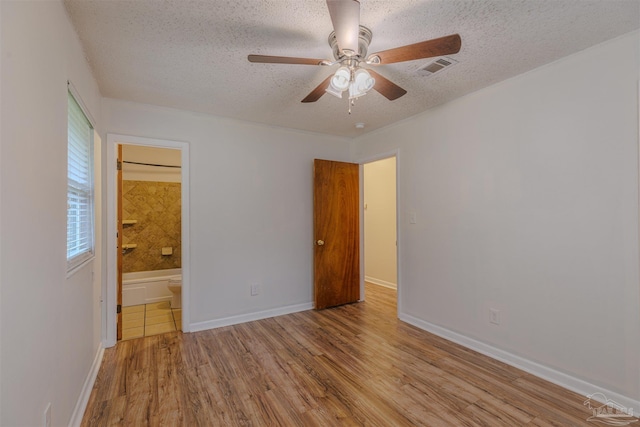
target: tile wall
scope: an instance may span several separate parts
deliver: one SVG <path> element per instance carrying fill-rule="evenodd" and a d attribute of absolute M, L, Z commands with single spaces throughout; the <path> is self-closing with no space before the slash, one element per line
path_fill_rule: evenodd
<path fill-rule="evenodd" d="M 135 224 L 123 225 L 123 244 L 136 244 L 137 248 L 126 250 L 123 257 L 123 272 L 151 271 L 176 268 L 181 268 L 181 183 L 123 180 L 123 220 L 135 220 Z M 162 247 L 172 247 L 172 255 L 162 255 Z"/>

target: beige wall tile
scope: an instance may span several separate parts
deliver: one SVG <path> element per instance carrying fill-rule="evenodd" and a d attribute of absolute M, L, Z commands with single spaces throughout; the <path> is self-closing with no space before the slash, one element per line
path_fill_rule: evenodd
<path fill-rule="evenodd" d="M 137 220 L 137 224 L 123 226 L 123 244 L 137 244 L 137 248 L 126 251 L 123 257 L 123 272 L 150 271 L 177 268 L 181 268 L 181 183 L 143 181 L 123 181 L 123 219 Z M 168 256 L 161 255 L 161 247 L 173 247 L 173 254 Z"/>

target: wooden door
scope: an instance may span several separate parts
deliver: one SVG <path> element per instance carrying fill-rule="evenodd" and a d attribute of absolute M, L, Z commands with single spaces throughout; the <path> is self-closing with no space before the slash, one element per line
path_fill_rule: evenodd
<path fill-rule="evenodd" d="M 359 213 L 359 165 L 355 164 L 315 159 L 314 164 L 314 300 L 316 310 L 359 301 L 360 296 Z"/>
<path fill-rule="evenodd" d="M 122 266 L 123 262 L 122 241 L 123 218 L 122 195 L 122 145 L 118 145 L 117 164 L 117 340 L 122 340 L 122 278 L 123 270 Z"/>

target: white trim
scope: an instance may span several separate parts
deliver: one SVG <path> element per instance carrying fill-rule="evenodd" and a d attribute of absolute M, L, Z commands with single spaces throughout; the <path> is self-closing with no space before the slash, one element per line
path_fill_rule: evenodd
<path fill-rule="evenodd" d="M 380 279 L 365 275 L 365 281 L 376 285 L 384 287 L 393 289 L 397 289 L 397 284 Z"/>
<path fill-rule="evenodd" d="M 145 304 L 158 303 L 156 302 L 172 301 L 172 297 L 170 296 L 166 296 L 168 297 L 151 297 L 146 300 Z"/>
<path fill-rule="evenodd" d="M 638 119 L 637 127 L 638 125 L 638 133 L 637 137 L 636 146 L 638 157 L 636 168 L 635 172 L 636 172 L 637 191 L 638 191 L 636 203 L 636 210 L 640 216 L 640 77 L 637 82 L 637 100 L 636 104 L 637 108 L 636 112 L 636 116 Z M 636 237 L 636 249 L 638 249 L 638 245 L 640 245 L 640 227 L 638 227 L 638 233 Z M 637 379 L 637 384 L 640 389 L 640 375 Z M 636 268 L 640 270 L 640 262 L 639 262 Z M 639 215 L 638 222 L 640 225 L 640 217 Z M 638 253 L 640 256 L 640 251 Z M 640 283 L 637 285 L 640 286 Z M 640 411 L 640 408 L 637 409 Z M 638 260 L 640 261 L 640 257 Z"/>
<path fill-rule="evenodd" d="M 67 86 L 69 91 L 78 104 L 93 128 L 93 129 L 97 128 L 95 127 L 96 122 L 83 100 L 79 92 L 70 80 L 67 80 Z"/>
<path fill-rule="evenodd" d="M 106 272 L 107 270 L 105 309 L 106 313 L 106 326 L 103 338 L 104 347 L 110 347 L 115 345 L 117 341 L 116 317 L 117 295 L 116 260 L 117 242 L 115 237 L 117 232 L 116 215 L 116 182 L 117 178 L 116 171 L 117 145 L 122 144 L 177 149 L 181 150 L 181 194 L 182 212 L 181 221 L 182 243 L 181 249 L 182 257 L 182 306 L 183 332 L 190 332 L 190 326 L 190 215 L 189 146 L 188 142 L 175 141 L 116 134 L 107 134 L 106 153 L 106 218 L 106 251 Z"/>
<path fill-rule="evenodd" d="M 396 285 L 397 293 L 396 297 L 397 301 L 397 313 L 398 317 L 403 311 L 403 305 L 401 295 L 401 286 L 402 259 L 401 255 L 402 229 L 400 221 L 402 217 L 400 214 L 401 202 L 401 189 L 400 172 L 401 168 L 400 153 L 400 149 L 395 149 L 396 167 L 396 235 L 397 239 L 396 246 L 396 258 L 397 280 Z"/>
<path fill-rule="evenodd" d="M 313 309 L 313 303 L 303 303 L 301 304 L 291 305 L 273 309 L 239 315 L 213 320 L 195 323 L 191 324 L 191 331 L 194 332 L 212 329 L 264 319 Z"/>
<path fill-rule="evenodd" d="M 601 392 L 608 398 L 630 409 L 640 408 L 640 401 L 590 383 L 565 373 L 561 372 L 527 359 L 458 333 L 414 317 L 405 313 L 401 313 L 399 319 L 414 326 L 492 358 L 522 370 L 543 379 L 586 397 L 596 392 Z"/>
<path fill-rule="evenodd" d="M 364 163 L 359 162 L 359 228 L 359 264 L 360 290 L 359 294 L 360 296 L 359 301 L 363 301 L 366 299 L 365 290 L 365 271 L 364 240 L 365 229 L 364 226 Z"/>
<path fill-rule="evenodd" d="M 101 365 L 104 353 L 104 348 L 100 343 L 90 370 L 84 383 L 79 397 L 72 413 L 69 424 L 70 427 L 76 427 L 80 426 L 96 379 Z"/>
<path fill-rule="evenodd" d="M 91 263 L 95 260 L 95 249 L 93 254 L 89 255 L 89 257 L 82 261 L 77 265 L 68 270 L 66 276 L 67 280 L 69 278 L 85 267 L 87 265 Z"/>

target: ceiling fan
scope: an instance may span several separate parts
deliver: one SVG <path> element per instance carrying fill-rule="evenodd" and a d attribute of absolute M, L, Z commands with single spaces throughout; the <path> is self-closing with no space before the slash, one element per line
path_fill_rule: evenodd
<path fill-rule="evenodd" d="M 296 64 L 323 66 L 341 65 L 336 72 L 328 77 L 302 100 L 303 103 L 315 102 L 326 92 L 341 98 L 344 91 L 349 92 L 349 113 L 355 99 L 365 94 L 372 88 L 390 100 L 394 100 L 406 94 L 406 90 L 392 82 L 370 68 L 364 69 L 362 65 L 376 66 L 458 53 L 461 47 L 461 37 L 456 34 L 378 52 L 367 56 L 367 50 L 372 38 L 372 31 L 360 24 L 360 4 L 358 0 L 326 0 L 334 30 L 329 36 L 329 44 L 333 51 L 334 60 L 261 55 L 248 55 L 248 60 L 253 63 Z"/>

